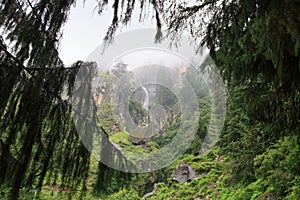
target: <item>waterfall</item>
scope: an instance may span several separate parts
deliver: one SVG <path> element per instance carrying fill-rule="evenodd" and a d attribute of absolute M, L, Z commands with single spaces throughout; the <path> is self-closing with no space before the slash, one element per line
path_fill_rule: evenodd
<path fill-rule="evenodd" d="M 142 88 L 145 92 L 145 97 L 143 105 L 143 107 L 147 112 L 149 108 L 149 94 L 147 90 L 143 85 Z"/>

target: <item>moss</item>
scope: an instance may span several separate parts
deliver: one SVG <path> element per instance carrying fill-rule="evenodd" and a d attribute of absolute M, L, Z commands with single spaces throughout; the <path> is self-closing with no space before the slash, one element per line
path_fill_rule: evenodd
<path fill-rule="evenodd" d="M 110 135 L 109 138 L 110 141 L 115 143 L 118 144 L 123 144 L 128 145 L 132 144 L 128 141 L 128 133 L 126 132 L 122 132 L 124 131 L 120 132 Z"/>

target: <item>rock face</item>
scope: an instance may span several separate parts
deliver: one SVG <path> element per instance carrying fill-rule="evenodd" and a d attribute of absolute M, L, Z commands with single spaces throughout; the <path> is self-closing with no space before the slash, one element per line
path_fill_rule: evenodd
<path fill-rule="evenodd" d="M 196 178 L 196 176 L 195 172 L 190 165 L 189 165 L 185 163 L 181 163 L 180 165 L 175 168 L 172 174 L 173 180 L 177 181 L 178 182 L 184 183 L 192 180 Z"/>

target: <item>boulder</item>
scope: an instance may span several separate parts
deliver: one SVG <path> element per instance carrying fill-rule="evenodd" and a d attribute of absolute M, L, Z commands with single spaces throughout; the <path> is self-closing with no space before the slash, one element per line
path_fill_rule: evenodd
<path fill-rule="evenodd" d="M 197 177 L 195 172 L 192 168 L 191 166 L 186 163 L 183 162 L 178 166 L 174 170 L 172 174 L 173 180 L 174 180 L 178 182 L 184 183 L 192 180 L 196 178 Z"/>
<path fill-rule="evenodd" d="M 140 145 L 144 144 L 149 141 L 152 135 L 152 129 L 150 127 L 146 126 L 137 126 L 136 128 L 132 130 L 129 134 L 128 139 L 132 144 L 136 145 Z"/>

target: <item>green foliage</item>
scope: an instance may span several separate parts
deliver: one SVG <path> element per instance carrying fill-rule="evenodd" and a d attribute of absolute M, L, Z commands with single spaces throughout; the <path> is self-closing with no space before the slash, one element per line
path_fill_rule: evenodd
<path fill-rule="evenodd" d="M 121 132 L 120 132 L 113 134 L 109 136 L 110 141 L 111 141 L 117 144 L 124 145 L 130 145 L 130 142 L 128 140 L 128 133 L 123 131 Z"/>
<path fill-rule="evenodd" d="M 106 198 L 109 200 L 119 200 L 123 199 L 134 200 L 140 200 L 143 198 L 140 198 L 137 192 L 133 190 L 123 190 L 115 194 L 111 195 Z"/>
<path fill-rule="evenodd" d="M 176 136 L 179 125 L 179 123 L 176 123 L 176 124 L 170 127 L 168 127 L 170 128 L 162 133 L 163 134 L 158 135 L 154 135 L 151 140 L 158 144 L 160 148 L 169 143 L 173 138 L 174 137 Z"/>
<path fill-rule="evenodd" d="M 143 153 L 147 152 L 147 150 L 140 147 L 136 146 L 129 141 L 128 138 L 128 133 L 126 132 L 117 132 L 119 133 L 112 134 L 109 138 L 113 143 L 117 144 L 123 149 L 123 153 L 130 152 L 138 152 Z M 150 144 L 152 143 L 149 144 L 153 146 L 151 147 L 154 147 L 154 144 Z"/>
<path fill-rule="evenodd" d="M 108 133 L 112 133 L 114 132 L 114 128 L 115 120 L 113 116 L 112 110 L 112 106 L 110 102 L 106 100 L 103 100 L 100 104 L 100 108 L 98 116 L 100 126 L 104 128 Z"/>
<path fill-rule="evenodd" d="M 146 6 L 153 5 L 159 38 L 162 19 L 166 20 L 169 32 L 175 40 L 184 31 L 188 30 L 196 41 L 200 38 L 210 48 L 210 52 L 226 82 L 229 97 L 227 107 L 228 113 L 218 150 L 214 149 L 211 153 L 204 157 L 197 157 L 207 130 L 207 124 L 212 116 L 206 88 L 194 88 L 199 100 L 201 113 L 198 132 L 195 141 L 180 160 L 189 163 L 201 177 L 186 184 L 172 182 L 170 176 L 178 161 L 156 173 L 158 177 L 148 174 L 141 174 L 135 177 L 112 169 L 91 159 L 88 151 L 80 142 L 74 122 L 79 123 L 79 127 L 91 133 L 95 131 L 81 117 L 73 117 L 69 102 L 73 90 L 77 87 L 74 82 L 78 69 L 83 69 L 86 75 L 81 82 L 90 79 L 94 74 L 95 63 L 76 62 L 70 69 L 64 67 L 58 55 L 58 42 L 61 35 L 61 29 L 75 1 L 61 0 L 53 2 L 41 1 L 13 1 L 3 0 L 0 5 L 0 25 L 12 47 L 8 48 L 1 36 L 0 53 L 0 78 L 2 86 L 0 90 L 1 97 L 0 102 L 0 170 L 3 175 L 0 177 L 1 199 L 45 199 L 54 198 L 63 199 L 78 198 L 93 199 L 92 193 L 107 199 L 138 199 L 151 189 L 154 179 L 159 182 L 157 191 L 148 199 L 193 199 L 197 198 L 226 199 L 262 199 L 274 194 L 279 199 L 300 199 L 300 161 L 299 132 L 300 100 L 300 61 L 299 57 L 300 39 L 300 7 L 298 1 L 229 1 L 221 0 L 199 1 L 192 5 L 175 1 L 141 1 L 141 17 Z M 104 127 L 101 134 L 127 151 L 142 152 L 153 151 L 166 145 L 175 135 L 179 126 L 179 119 L 170 122 L 169 126 L 151 141 L 146 143 L 147 149 L 134 146 L 129 142 L 127 133 L 121 132 L 108 136 L 105 130 L 110 133 L 114 132 L 114 120 L 111 114 L 112 105 L 103 99 L 100 115 L 100 125 Z M 115 0 L 113 6 L 114 17 L 105 39 L 109 42 L 120 23 L 127 24 L 130 19 L 135 5 L 133 0 L 122 2 Z M 157 103 L 166 105 L 166 110 L 175 113 L 177 104 L 175 96 L 167 89 L 162 87 L 157 90 Z M 109 84 L 121 75 L 127 73 L 125 64 L 118 64 L 111 74 L 103 74 L 105 79 Z M 146 114 L 139 103 L 131 101 L 129 109 L 137 119 Z M 77 101 L 80 107 L 90 107 L 89 102 L 79 98 L 73 100 Z M 171 78 L 166 71 L 161 71 L 159 79 L 163 80 Z M 98 1 L 100 14 L 109 1 Z M 84 83 L 85 95 L 90 96 L 91 85 Z M 224 156 L 225 162 L 213 161 L 220 154 Z M 86 114 L 95 113 L 94 109 L 86 109 Z M 198 80 L 192 79 L 191 84 L 195 84 Z M 108 140 L 103 145 L 112 145 Z M 192 75 L 188 70 L 187 77 Z M 122 159 L 115 162 L 126 162 Z M 209 19 L 208 25 L 204 19 Z M 32 191 L 36 188 L 38 193 Z"/>
<path fill-rule="evenodd" d="M 138 102 L 133 100 L 130 100 L 129 103 L 129 112 L 135 124 L 140 124 L 144 121 L 146 121 L 147 117 L 146 110 L 142 107 L 141 103 Z"/>
<path fill-rule="evenodd" d="M 300 145 L 298 144 L 299 136 L 286 136 L 268 149 L 264 154 L 258 155 L 255 159 L 256 175 L 258 178 L 266 180 L 269 186 L 273 188 L 279 196 L 284 196 L 288 194 L 293 187 L 297 187 L 299 185 L 300 167 Z"/>
<path fill-rule="evenodd" d="M 209 123 L 211 116 L 211 107 L 209 97 L 208 95 L 199 99 L 199 106 L 200 114 L 198 128 L 197 132 L 193 141 L 191 145 L 187 150 L 186 153 L 190 153 L 194 155 L 199 155 L 199 154 L 201 150 L 202 142 L 207 134 L 208 133 L 208 129 Z"/>
<path fill-rule="evenodd" d="M 157 190 L 154 195 L 150 196 L 149 199 L 186 199 L 205 198 L 209 197 L 213 199 L 217 199 L 217 189 L 219 182 L 219 180 L 222 175 L 222 171 L 224 168 L 224 164 L 216 161 L 206 162 L 208 161 L 202 161 L 210 158 L 201 158 L 190 155 L 186 155 L 181 159 L 174 164 L 177 164 L 183 162 L 190 164 L 196 172 L 199 177 L 198 178 L 187 183 L 177 183 L 171 180 L 167 183 L 163 183 L 161 182 L 157 184 Z M 168 169 L 174 169 L 174 166 L 169 166 Z"/>
<path fill-rule="evenodd" d="M 299 199 L 300 197 L 300 188 L 299 184 L 297 185 L 293 187 L 292 187 L 291 191 L 292 190 L 290 194 L 285 198 L 288 200 Z"/>

